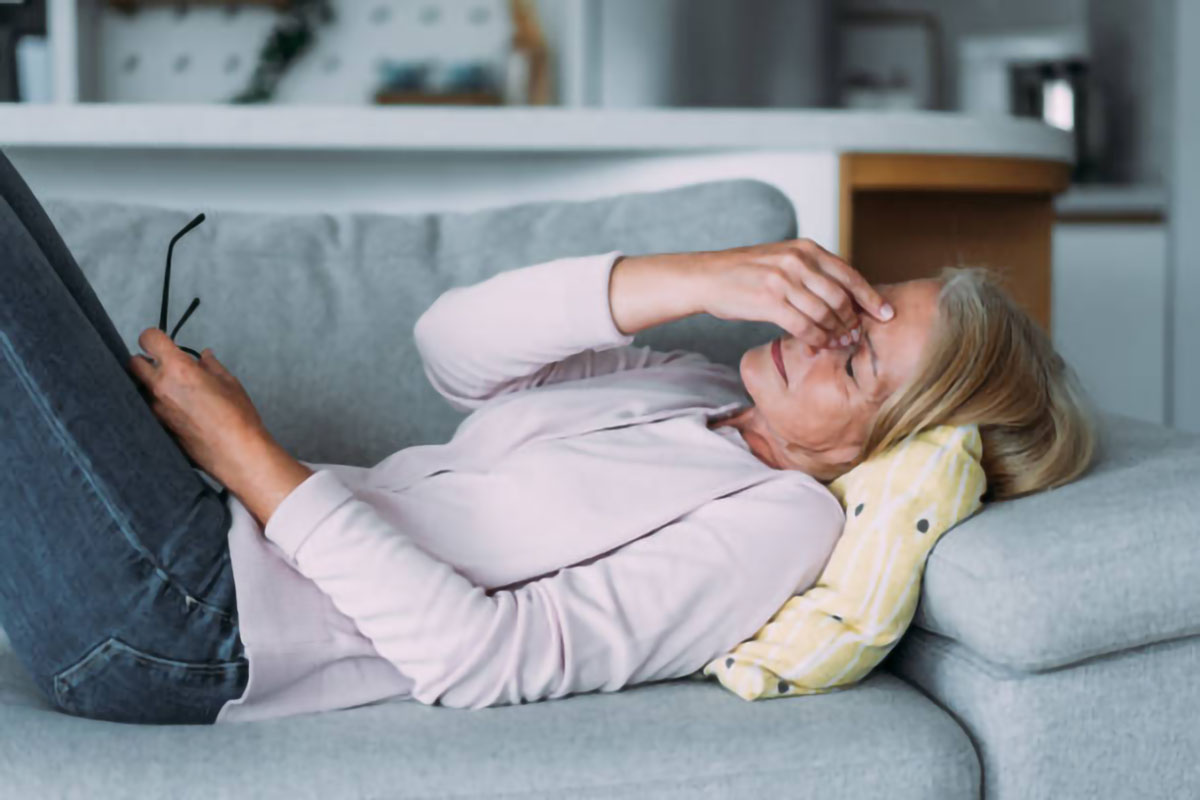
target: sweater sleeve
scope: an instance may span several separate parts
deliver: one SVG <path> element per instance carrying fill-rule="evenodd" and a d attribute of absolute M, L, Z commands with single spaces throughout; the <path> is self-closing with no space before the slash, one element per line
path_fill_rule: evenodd
<path fill-rule="evenodd" d="M 451 288 L 442 293 L 417 320 L 412 333 L 426 375 L 432 386 L 458 411 L 471 412 L 492 397 L 533 387 L 624 370 L 644 368 L 681 359 L 709 360 L 701 354 L 685 350 L 656 351 L 647 346 L 632 346 L 633 334 L 622 334 L 612 318 L 609 296 L 610 274 L 621 252 L 615 251 L 604 254 L 565 258 L 501 272 L 473 285 Z"/>
<path fill-rule="evenodd" d="M 684 676 L 700 670 L 709 660 L 751 636 L 793 595 L 813 585 L 830 554 L 844 521 L 840 508 L 820 487 L 771 480 L 718 499 L 665 526 L 608 553 L 514 587 L 486 590 L 422 549 L 327 470 L 318 470 L 288 495 L 268 521 L 264 533 L 357 624 L 379 653 L 414 681 L 413 697 L 422 703 L 471 708 L 534 701 L 596 690 L 613 692 L 629 684 Z"/>

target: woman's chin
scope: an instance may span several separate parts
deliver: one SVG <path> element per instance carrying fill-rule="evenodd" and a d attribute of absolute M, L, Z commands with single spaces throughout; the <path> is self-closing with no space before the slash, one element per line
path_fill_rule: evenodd
<path fill-rule="evenodd" d="M 760 363 L 754 355 L 755 349 L 745 351 L 739 362 L 739 373 L 743 387 L 753 398 L 762 379 Z M 767 359 L 769 360 L 771 355 L 767 352 Z"/>
<path fill-rule="evenodd" d="M 747 379 L 750 369 L 749 363 L 750 365 L 751 354 L 755 351 L 752 349 L 744 352 L 742 356 L 740 357 L 738 367 L 739 375 L 742 381 L 743 385 L 747 385 Z"/>

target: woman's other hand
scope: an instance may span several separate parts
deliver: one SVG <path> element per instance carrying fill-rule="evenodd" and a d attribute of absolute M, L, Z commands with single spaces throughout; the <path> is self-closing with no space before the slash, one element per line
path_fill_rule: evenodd
<path fill-rule="evenodd" d="M 797 239 L 711 252 L 699 263 L 700 286 L 698 290 L 702 311 L 722 319 L 764 321 L 773 323 L 814 347 L 835 347 L 857 341 L 860 309 L 881 321 L 888 321 L 894 313 L 874 288 L 852 266 L 809 239 Z"/>
<path fill-rule="evenodd" d="M 138 343 L 149 356 L 138 354 L 130 358 L 129 369 L 143 387 L 153 412 L 175 436 L 181 446 L 203 470 L 226 485 L 233 480 L 234 457 L 251 442 L 270 438 L 254 405 L 240 382 L 217 359 L 210 348 L 203 350 L 199 362 L 186 354 L 162 330 L 148 327 L 138 338 Z"/>

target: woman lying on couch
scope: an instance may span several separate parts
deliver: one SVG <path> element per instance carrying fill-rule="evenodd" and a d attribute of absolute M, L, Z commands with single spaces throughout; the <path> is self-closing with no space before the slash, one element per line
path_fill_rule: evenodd
<path fill-rule="evenodd" d="M 978 423 L 991 497 L 1001 500 L 1069 482 L 1092 460 L 1094 434 L 1074 379 L 1041 330 L 979 271 L 951 270 L 934 279 L 873 287 L 848 265 L 809 240 L 790 241 L 712 252 L 627 257 L 615 252 L 539 263 L 446 291 L 417 321 L 413 336 L 432 386 L 467 417 L 448 444 L 405 448 L 371 468 L 299 462 L 273 439 L 241 384 L 207 348 L 196 361 L 161 330 L 149 328 L 137 338 L 146 355 L 131 356 L 70 254 L 16 171 L 0 156 L 0 231 L 7 280 L 0 300 L 4 553 L 0 561 L 0 619 L 16 653 L 54 706 L 73 715 L 132 722 L 175 723 L 257 720 L 403 698 L 468 708 L 533 701 L 689 675 L 757 630 L 790 597 L 812 586 L 840 534 L 845 515 L 824 483 L 913 431 L 941 423 Z M 684 350 L 660 352 L 631 344 L 638 331 L 697 313 L 775 323 L 789 335 L 747 351 L 737 370 Z M 214 492 L 193 465 L 225 487 Z"/>

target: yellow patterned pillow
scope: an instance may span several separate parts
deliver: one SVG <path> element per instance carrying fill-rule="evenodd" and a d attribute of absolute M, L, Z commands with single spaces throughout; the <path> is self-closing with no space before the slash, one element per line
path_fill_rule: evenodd
<path fill-rule="evenodd" d="M 817 582 L 803 594 L 793 596 L 753 637 L 703 667 L 702 676 L 716 676 L 723 685 L 746 700 L 829 692 L 858 682 L 878 665 L 903 635 L 915 614 L 926 557 L 942 534 L 980 508 L 986 482 L 981 464 L 982 442 L 976 425 L 935 427 L 912 436 L 833 481 L 829 488 L 847 510 L 845 528 Z"/>

